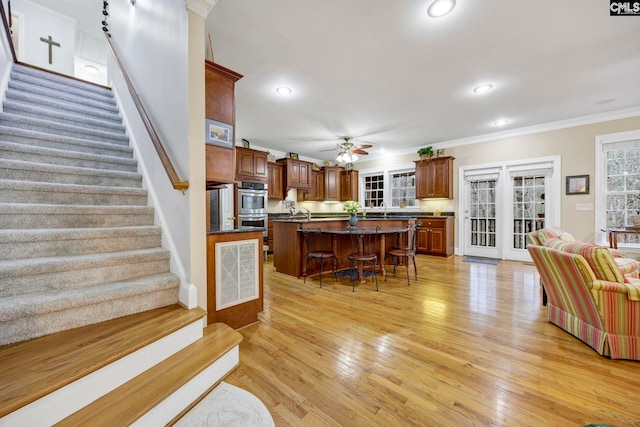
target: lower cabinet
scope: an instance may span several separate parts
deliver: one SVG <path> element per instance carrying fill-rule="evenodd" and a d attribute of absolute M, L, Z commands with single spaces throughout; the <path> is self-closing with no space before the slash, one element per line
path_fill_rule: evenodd
<path fill-rule="evenodd" d="M 454 217 L 444 218 L 423 217 L 416 219 L 423 224 L 418 230 L 417 237 L 417 243 L 416 252 L 422 254 L 448 257 L 454 255 Z"/>

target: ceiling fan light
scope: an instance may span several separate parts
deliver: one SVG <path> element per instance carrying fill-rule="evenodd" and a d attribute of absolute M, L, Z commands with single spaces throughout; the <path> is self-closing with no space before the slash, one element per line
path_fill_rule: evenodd
<path fill-rule="evenodd" d="M 446 15 L 452 11 L 456 4 L 456 0 L 435 0 L 429 7 L 427 13 L 433 18 L 441 17 Z"/>

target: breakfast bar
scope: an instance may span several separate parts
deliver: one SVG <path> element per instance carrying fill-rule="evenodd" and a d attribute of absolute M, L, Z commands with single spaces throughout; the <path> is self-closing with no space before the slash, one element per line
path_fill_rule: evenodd
<path fill-rule="evenodd" d="M 338 260 L 338 270 L 349 268 L 348 256 L 351 252 L 351 234 L 364 233 L 368 231 L 373 232 L 379 225 L 379 246 L 377 250 L 381 271 L 385 276 L 384 258 L 386 250 L 392 247 L 401 246 L 408 226 L 415 221 L 415 218 L 404 217 L 391 219 L 362 219 L 357 223 L 355 231 L 350 231 L 348 219 L 336 219 L 332 218 L 311 220 L 299 219 L 282 219 L 273 221 L 274 239 L 274 264 L 276 271 L 296 277 L 302 277 L 306 261 L 306 250 L 302 234 L 299 230 L 321 228 L 322 232 L 333 235 L 333 251 Z M 317 263 L 309 264 L 308 277 L 319 272 Z"/>

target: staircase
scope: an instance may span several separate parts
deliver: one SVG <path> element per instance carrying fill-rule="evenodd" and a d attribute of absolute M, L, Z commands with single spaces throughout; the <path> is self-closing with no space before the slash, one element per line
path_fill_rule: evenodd
<path fill-rule="evenodd" d="M 206 312 L 199 308 L 188 311 L 177 304 L 180 279 L 169 271 L 169 252 L 161 247 L 161 229 L 154 225 L 154 209 L 147 206 L 147 195 L 111 90 L 14 63 L 0 118 L 0 426 L 98 425 L 167 425 L 185 412 L 238 365 L 241 335 L 223 323 L 205 326 Z"/>
<path fill-rule="evenodd" d="M 146 205 L 147 197 L 117 106 L 109 89 L 14 64 L 0 119 L 0 345 L 26 340 L 52 333 L 177 303 L 179 278 L 169 271 L 169 252 L 161 246 L 161 229 L 154 225 L 154 210 Z"/>

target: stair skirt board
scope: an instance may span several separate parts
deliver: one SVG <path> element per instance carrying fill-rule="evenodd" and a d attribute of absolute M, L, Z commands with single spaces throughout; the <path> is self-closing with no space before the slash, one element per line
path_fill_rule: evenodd
<path fill-rule="evenodd" d="M 116 361 L 105 367 L 45 396 L 38 400 L 11 413 L 0 419 L 0 425 L 49 426 L 56 423 L 123 384 L 203 337 L 203 320 L 199 319 L 189 325 L 135 352 Z M 186 401 L 182 401 L 183 409 Z"/>
<path fill-rule="evenodd" d="M 142 427 L 167 425 L 173 420 L 185 411 L 185 407 L 190 408 L 189 403 L 196 403 L 218 384 L 230 372 L 239 365 L 239 346 L 235 346 L 228 352 L 185 385 L 147 413 L 142 417 L 132 424 L 132 426 Z"/>

